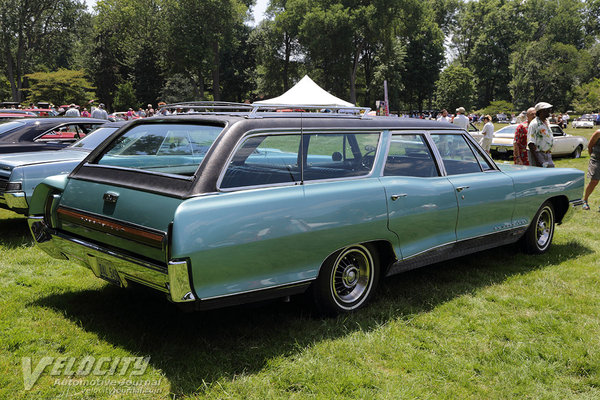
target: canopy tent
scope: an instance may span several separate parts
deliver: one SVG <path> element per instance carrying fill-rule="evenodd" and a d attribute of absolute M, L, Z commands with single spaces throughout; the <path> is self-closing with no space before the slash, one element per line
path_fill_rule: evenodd
<path fill-rule="evenodd" d="M 286 105 L 336 107 L 355 107 L 354 104 L 347 102 L 332 95 L 323 89 L 318 85 L 309 77 L 306 74 L 297 84 L 280 96 L 265 100 L 255 102 L 252 104 L 261 105 Z"/>

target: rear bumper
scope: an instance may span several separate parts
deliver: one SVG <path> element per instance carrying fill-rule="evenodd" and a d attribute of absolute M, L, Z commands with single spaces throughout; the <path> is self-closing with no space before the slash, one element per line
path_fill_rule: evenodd
<path fill-rule="evenodd" d="M 193 292 L 190 277 L 188 260 L 174 260 L 165 265 L 157 264 L 128 255 L 122 254 L 90 242 L 76 238 L 50 228 L 45 222 L 43 217 L 30 217 L 28 221 L 34 240 L 39 247 L 54 258 L 72 260 L 90 269 L 96 276 L 109 282 L 126 288 L 130 282 L 136 282 L 167 294 L 171 301 L 178 303 L 195 301 L 196 297 Z"/>
<path fill-rule="evenodd" d="M 511 153 L 513 150 L 513 145 L 497 143 L 492 142 L 491 146 L 490 147 L 490 151 L 492 151 L 500 153 Z"/>

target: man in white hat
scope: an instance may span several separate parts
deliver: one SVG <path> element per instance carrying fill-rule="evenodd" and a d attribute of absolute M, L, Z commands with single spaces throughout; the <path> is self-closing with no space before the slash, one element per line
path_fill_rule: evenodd
<path fill-rule="evenodd" d="M 456 114 L 457 114 L 454 118 L 452 122 L 460 127 L 465 130 L 468 130 L 469 119 L 464 115 L 466 110 L 462 107 L 460 107 L 456 109 Z"/>
<path fill-rule="evenodd" d="M 528 127 L 528 137 L 529 159 L 531 165 L 541 167 L 555 167 L 552 159 L 551 152 L 553 145 L 553 134 L 549 126 L 547 118 L 549 117 L 552 107 L 551 103 L 541 102 L 535 105 L 536 118 L 531 121 Z"/>

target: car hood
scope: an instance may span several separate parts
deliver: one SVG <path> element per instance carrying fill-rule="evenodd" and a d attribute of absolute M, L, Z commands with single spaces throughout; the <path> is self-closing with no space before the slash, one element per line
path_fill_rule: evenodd
<path fill-rule="evenodd" d="M 83 160 L 89 153 L 84 150 L 72 150 L 47 151 L 19 153 L 4 155 L 0 156 L 0 168 L 5 170 L 12 169 L 19 166 L 28 165 L 39 164 L 62 161 Z"/>

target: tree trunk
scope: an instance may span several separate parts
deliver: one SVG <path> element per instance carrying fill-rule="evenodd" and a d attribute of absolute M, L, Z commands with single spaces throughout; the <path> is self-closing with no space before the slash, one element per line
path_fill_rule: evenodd
<path fill-rule="evenodd" d="M 215 39 L 213 42 L 213 68 L 212 72 L 213 84 L 213 97 L 214 101 L 221 101 L 220 86 L 220 82 L 219 78 L 220 74 L 219 65 L 219 45 L 218 40 Z"/>
<path fill-rule="evenodd" d="M 285 93 L 289 88 L 289 66 L 291 55 L 291 41 L 290 36 L 287 32 L 284 33 L 285 39 L 285 57 L 283 75 L 283 87 Z"/>

